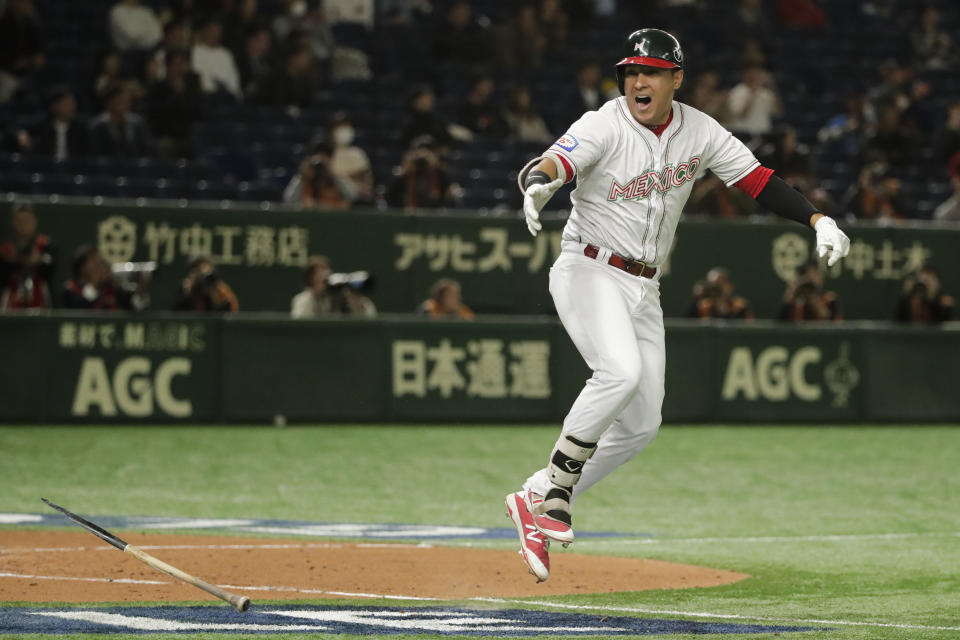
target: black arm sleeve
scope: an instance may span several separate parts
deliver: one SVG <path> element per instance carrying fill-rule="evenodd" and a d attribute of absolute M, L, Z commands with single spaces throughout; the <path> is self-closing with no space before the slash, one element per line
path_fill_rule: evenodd
<path fill-rule="evenodd" d="M 529 171 L 524 181 L 524 189 L 528 188 L 534 184 L 546 184 L 552 181 L 547 173 L 541 170 L 533 170 Z"/>
<path fill-rule="evenodd" d="M 807 198 L 776 175 L 771 175 L 766 185 L 755 198 L 757 202 L 779 216 L 793 220 L 805 225 L 809 225 L 811 216 L 819 212 Z"/>

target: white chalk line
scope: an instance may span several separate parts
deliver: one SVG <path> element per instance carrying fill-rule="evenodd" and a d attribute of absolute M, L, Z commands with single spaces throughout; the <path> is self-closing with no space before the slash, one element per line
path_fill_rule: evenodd
<path fill-rule="evenodd" d="M 170 581 L 160 581 L 133 579 L 117 578 L 98 578 L 84 577 L 62 576 L 50 576 L 27 574 L 20 574 L 8 572 L 0 572 L 0 578 L 30 579 L 41 580 L 70 581 L 98 582 L 128 584 L 138 584 L 161 585 L 170 584 Z"/>
<path fill-rule="evenodd" d="M 768 543 L 791 542 L 840 542 L 870 540 L 891 540 L 926 537 L 960 537 L 960 532 L 916 532 L 912 533 L 889 533 L 855 534 L 772 536 L 731 537 L 659 538 L 655 537 L 643 538 L 619 539 L 612 538 L 600 539 L 589 538 L 581 539 L 582 543 L 595 544 L 611 544 L 642 545 L 684 543 L 698 544 L 703 543 Z"/>
<path fill-rule="evenodd" d="M 662 615 L 675 615 L 693 617 L 717 619 L 727 619 L 795 624 L 818 624 L 838 626 L 857 626 L 922 630 L 939 630 L 960 631 L 960 625 L 955 627 L 860 621 L 852 621 L 806 618 L 784 618 L 735 614 L 717 614 L 713 613 L 636 607 L 625 607 L 578 605 L 529 600 L 492 598 L 470 598 L 474 601 L 502 604 L 530 605 L 575 610 L 579 610 Z"/>
<path fill-rule="evenodd" d="M 424 597 L 337 591 L 293 587 L 273 586 L 257 586 L 220 584 L 220 588 L 246 591 L 299 593 L 315 595 L 331 595 L 345 597 L 396 600 L 431 601 L 439 601 L 439 598 Z M 50 576 L 5 572 L 0 572 L 0 578 L 29 579 L 63 581 L 75 581 L 129 584 L 167 585 L 178 583 L 171 581 L 161 581 L 134 579 L 119 579 L 92 577 Z"/>
<path fill-rule="evenodd" d="M 810 618 L 787 618 L 689 611 L 640 607 L 624 607 L 593 605 L 578 605 L 536 600 L 512 599 L 485 597 L 471 597 L 463 601 L 501 604 L 535 606 L 569 610 L 680 616 L 699 618 L 740 620 L 792 624 L 813 624 L 837 626 L 853 626 L 917 630 L 950 631 L 960 631 L 960 626 L 940 626 L 864 621 L 856 621 Z M 374 599 L 433 602 L 451 602 L 442 598 L 335 591 L 294 587 L 237 585 L 221 584 L 221 588 L 227 589 L 258 592 L 295 593 Z M 150 581 L 146 580 L 48 576 L 6 573 L 0 573 L 0 577 L 35 579 L 164 585 L 173 584 L 169 581 Z"/>
<path fill-rule="evenodd" d="M 428 549 L 434 546 L 426 543 L 413 544 L 367 543 L 290 543 L 286 544 L 204 544 L 160 545 L 134 545 L 143 550 L 275 550 L 298 549 L 304 548 L 317 549 L 353 547 L 358 548 L 381 548 Z M 98 551 L 116 549 L 109 545 L 96 546 L 25 548 L 18 548 L 14 547 L 6 549 L 0 548 L 0 554 L 13 555 L 24 553 L 44 553 L 67 552 Z"/>

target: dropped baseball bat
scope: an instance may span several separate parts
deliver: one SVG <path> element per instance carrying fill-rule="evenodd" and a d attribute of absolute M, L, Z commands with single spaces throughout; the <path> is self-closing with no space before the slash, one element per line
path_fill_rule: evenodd
<path fill-rule="evenodd" d="M 150 566 L 171 576 L 205 591 L 229 603 L 240 612 L 246 611 L 249 607 L 251 602 L 248 597 L 232 594 L 216 586 L 210 584 L 179 569 L 151 555 L 139 548 L 130 544 L 98 525 L 44 498 L 40 498 L 44 503 L 63 514 L 95 535 L 120 550 L 130 554 Z"/>

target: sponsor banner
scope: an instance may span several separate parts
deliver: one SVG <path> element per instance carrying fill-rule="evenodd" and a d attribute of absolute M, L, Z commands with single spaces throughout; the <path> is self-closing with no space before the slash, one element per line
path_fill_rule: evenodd
<path fill-rule="evenodd" d="M 482 318 L 469 322 L 389 316 L 368 320 L 296 320 L 266 316 L 87 314 L 53 313 L 42 315 L 0 314 L 0 348 L 14 365 L 0 369 L 0 420 L 104 422 L 249 422 L 274 423 L 332 421 L 560 422 L 591 373 L 555 318 Z M 667 368 L 663 421 L 795 422 L 800 421 L 957 421 L 960 417 L 956 355 L 960 349 L 960 326 L 895 328 L 866 323 L 794 326 L 765 322 L 742 324 L 669 321 L 666 332 Z"/>
<path fill-rule="evenodd" d="M 422 607 L 387 608 L 383 607 L 290 606 L 255 605 L 242 616 L 225 606 L 70 608 L 0 608 L 0 628 L 4 633 L 25 634 L 124 634 L 169 633 L 195 634 L 199 632 L 268 634 L 300 632 L 305 633 L 375 635 L 425 634 L 447 636 L 527 637 L 532 636 L 618 636 L 684 634 L 775 634 L 826 629 L 804 626 L 710 622 L 676 619 L 644 618 L 515 609 L 477 609 Z"/>
<path fill-rule="evenodd" d="M 77 205 L 37 203 L 41 232 L 51 236 L 61 253 L 55 279 L 59 286 L 69 277 L 69 257 L 80 244 L 95 245 L 110 262 L 155 262 L 158 268 L 151 289 L 153 310 L 169 310 L 181 285 L 190 255 L 211 254 L 222 276 L 236 292 L 242 310 L 289 312 L 291 298 L 302 288 L 301 271 L 311 254 L 327 254 L 336 272 L 368 270 L 378 283 L 370 295 L 381 312 L 412 312 L 427 296 L 431 284 L 445 276 L 460 280 L 467 305 L 482 313 L 551 313 L 554 306 L 548 292 L 548 270 L 559 253 L 564 216 L 545 213 L 543 231 L 532 239 L 518 215 L 458 211 L 454 214 L 425 213 L 414 215 L 359 209 L 343 212 L 323 212 L 238 210 Z M 803 262 L 816 258 L 813 231 L 791 223 L 706 222 L 684 221 L 662 271 L 661 301 L 667 317 L 686 317 L 694 286 L 716 265 L 729 269 L 738 294 L 748 299 L 758 318 L 776 319 L 785 288 Z M 823 266 L 825 288 L 837 291 L 845 319 L 891 319 L 905 276 L 927 262 L 938 267 L 943 290 L 956 296 L 960 290 L 960 230 L 948 228 L 881 227 L 844 225 L 851 240 L 850 256 L 828 269 Z M 696 157 L 662 172 L 620 177 L 626 185 L 611 184 L 611 198 L 640 198 L 698 176 Z M 554 144 L 569 151 L 579 143 L 569 134 Z M 558 199 L 550 203 L 554 210 L 567 210 L 570 204 Z"/>

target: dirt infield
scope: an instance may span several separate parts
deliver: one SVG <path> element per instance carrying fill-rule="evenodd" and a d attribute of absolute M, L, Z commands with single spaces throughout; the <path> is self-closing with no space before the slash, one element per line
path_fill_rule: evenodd
<path fill-rule="evenodd" d="M 537 585 L 516 552 L 427 545 L 348 543 L 278 539 L 124 533 L 123 538 L 171 564 L 215 584 L 227 586 L 254 599 L 286 599 L 373 596 L 405 596 L 446 599 L 477 597 L 518 597 L 718 586 L 746 579 L 746 574 L 654 560 L 583 555 L 561 550 L 551 554 L 551 578 Z M 0 530 L 0 601 L 37 602 L 189 601 L 211 598 L 196 588 L 184 585 L 82 532 Z"/>

